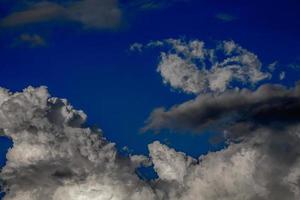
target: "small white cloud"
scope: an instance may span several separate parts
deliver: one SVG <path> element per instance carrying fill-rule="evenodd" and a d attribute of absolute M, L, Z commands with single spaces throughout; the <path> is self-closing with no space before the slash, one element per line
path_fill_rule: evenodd
<path fill-rule="evenodd" d="M 286 74 L 283 70 L 279 75 L 279 79 L 281 80 L 285 79 Z"/>
<path fill-rule="evenodd" d="M 256 55 L 232 41 L 223 41 L 215 48 L 206 48 L 204 41 L 196 40 L 186 41 L 179 39 L 166 39 L 154 45 L 150 43 L 144 46 L 149 47 L 168 47 L 169 51 L 162 51 L 157 69 L 163 78 L 164 83 L 170 84 L 170 86 L 176 89 L 180 89 L 184 92 L 198 94 L 208 92 L 222 92 L 231 87 L 231 83 L 235 81 L 240 83 L 253 85 L 263 80 L 271 78 L 271 73 L 262 71 L 262 64 Z"/>
<path fill-rule="evenodd" d="M 22 34 L 16 39 L 12 45 L 12 47 L 19 46 L 24 44 L 32 48 L 37 47 L 43 47 L 47 45 L 45 39 L 41 36 L 37 34 L 31 34 L 25 33 L 23 34 Z"/>
<path fill-rule="evenodd" d="M 269 70 L 272 72 L 273 72 L 278 64 L 278 61 L 274 61 L 274 62 L 268 65 Z"/>
<path fill-rule="evenodd" d="M 130 45 L 129 49 L 131 50 L 129 51 L 135 51 L 142 52 L 143 44 L 139 43 L 132 43 L 134 44 Z"/>

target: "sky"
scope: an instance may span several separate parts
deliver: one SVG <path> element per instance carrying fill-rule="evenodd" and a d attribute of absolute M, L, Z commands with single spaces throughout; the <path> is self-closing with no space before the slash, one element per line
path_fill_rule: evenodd
<path fill-rule="evenodd" d="M 13 92 L 19 92 L 28 87 L 46 86 L 51 96 L 67 99 L 76 110 L 83 110 L 88 117 L 84 127 L 99 127 L 108 141 L 116 143 L 117 152 L 121 155 L 147 155 L 152 152 L 153 164 L 156 172 L 149 170 L 142 171 L 139 175 L 150 179 L 159 176 L 164 181 L 174 180 L 162 172 L 159 165 L 155 165 L 155 148 L 160 148 L 156 141 L 196 158 L 209 152 L 218 152 L 228 145 L 216 126 L 224 127 L 227 121 L 238 123 L 234 116 L 220 117 L 205 115 L 197 105 L 208 105 L 205 100 L 213 97 L 208 95 L 220 95 L 225 99 L 230 91 L 243 97 L 242 89 L 247 88 L 251 94 L 260 96 L 259 88 L 265 84 L 278 84 L 293 88 L 300 77 L 300 24 L 299 1 L 293 0 L 280 1 L 210 0 L 84 0 L 51 1 L 28 0 L 0 0 L 0 86 Z M 12 146 L 11 135 L 0 137 L 0 165 L 5 166 L 7 149 Z M 251 121 L 265 128 L 265 123 L 251 115 Z M 194 53 L 192 44 L 200 45 L 204 44 L 204 48 L 197 46 L 198 54 Z M 217 118 L 216 124 L 205 120 L 205 117 Z M 240 110 L 241 106 L 230 105 L 231 109 Z M 280 118 L 281 122 L 290 128 L 290 124 Z M 290 121 L 298 117 L 299 112 L 292 116 Z M 9 195 L 8 200 L 17 198 Z M 245 100 L 247 105 L 253 100 Z M 215 52 L 213 57 L 208 52 Z M 268 89 L 264 97 L 269 95 Z M 149 150 L 148 144 L 153 144 Z M 245 118 L 250 118 L 246 113 Z"/>

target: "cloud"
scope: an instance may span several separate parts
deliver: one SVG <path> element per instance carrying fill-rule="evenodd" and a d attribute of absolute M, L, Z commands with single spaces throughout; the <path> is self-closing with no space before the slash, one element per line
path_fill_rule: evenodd
<path fill-rule="evenodd" d="M 20 11 L 16 11 L 3 18 L 0 22 L 1 27 L 12 27 L 16 26 L 29 24 L 47 22 L 45 21 L 60 20 L 71 21 L 81 23 L 83 26 L 93 28 L 112 28 L 116 27 L 120 24 L 121 18 L 121 10 L 119 9 L 117 0 L 84 0 L 80 1 L 71 1 L 71 3 L 64 5 L 58 3 L 47 1 L 39 2 L 32 5 L 26 9 Z"/>
<path fill-rule="evenodd" d="M 142 47 L 144 46 L 140 43 L 132 43 L 134 44 L 130 45 L 130 51 L 135 51 L 142 52 Z"/>
<path fill-rule="evenodd" d="M 269 70 L 272 72 L 275 70 L 278 65 L 278 61 L 276 61 L 272 62 L 272 63 L 268 65 Z"/>
<path fill-rule="evenodd" d="M 164 145 L 162 145 L 157 141 L 149 145 L 149 149 L 152 160 L 154 164 L 154 168 L 158 174 L 161 180 L 173 181 L 174 180 L 179 182 L 182 183 L 184 179 L 188 172 L 188 168 L 192 163 L 197 161 L 181 152 L 176 152 L 175 150 L 171 149 Z"/>
<path fill-rule="evenodd" d="M 132 9 L 143 11 L 152 10 L 156 10 L 166 8 L 171 6 L 174 4 L 182 2 L 186 2 L 190 0 L 131 0 L 133 1 L 129 1 L 127 7 L 128 7 Z"/>
<path fill-rule="evenodd" d="M 255 54 L 242 47 L 233 41 L 224 41 L 220 43 L 214 48 L 207 48 L 205 42 L 198 40 L 193 40 L 187 41 L 180 39 L 168 39 L 161 41 L 153 41 L 143 46 L 139 45 L 139 52 L 144 48 L 155 47 L 166 47 L 168 51 L 162 51 L 160 57 L 160 61 L 157 68 L 157 72 L 159 72 L 162 77 L 165 84 L 169 84 L 172 88 L 181 90 L 187 93 L 197 94 L 211 92 L 220 93 L 233 86 L 232 83 L 238 83 L 244 85 L 253 85 L 263 80 L 270 79 L 272 74 L 262 71 L 262 63 Z M 235 84 L 235 88 L 239 85 Z"/>
<path fill-rule="evenodd" d="M 26 45 L 32 48 L 39 47 L 41 47 L 46 46 L 46 42 L 44 38 L 41 36 L 37 34 L 33 34 L 23 33 L 16 39 L 12 45 L 13 47 L 25 44 Z"/>
<path fill-rule="evenodd" d="M 222 21 L 226 22 L 230 22 L 235 20 L 238 18 L 233 15 L 225 13 L 219 13 L 215 15 L 215 18 Z"/>
<path fill-rule="evenodd" d="M 153 130 L 170 129 L 178 131 L 186 130 L 200 132 L 210 129 L 223 133 L 229 147 L 217 152 L 213 152 L 194 160 L 183 153 L 174 151 L 166 146 L 156 143 L 149 145 L 150 154 L 153 158 L 154 167 L 162 180 L 169 182 L 178 182 L 176 192 L 172 193 L 171 200 L 181 195 L 181 199 L 195 199 L 218 200 L 247 199 L 251 200 L 284 199 L 298 199 L 300 194 L 300 159 L 299 155 L 300 131 L 299 121 L 300 111 L 300 83 L 293 88 L 289 88 L 279 85 L 263 85 L 255 91 L 245 90 L 230 90 L 220 94 L 209 94 L 201 95 L 194 99 L 173 107 L 167 111 L 163 108 L 155 109 L 150 117 L 144 130 Z"/>
<path fill-rule="evenodd" d="M 285 79 L 286 74 L 285 71 L 282 71 L 281 73 L 280 71 L 279 78 L 281 80 Z"/>
<path fill-rule="evenodd" d="M 152 189 L 138 178 L 134 172 L 139 161 L 145 161 L 136 158 L 131 160 L 118 155 L 114 144 L 107 141 L 101 134 L 101 130 L 94 130 L 87 128 L 81 128 L 87 116 L 81 111 L 76 110 L 64 99 L 50 98 L 45 87 L 35 88 L 29 87 L 22 92 L 13 94 L 2 88 L 0 92 L 0 126 L 5 135 L 13 140 L 13 148 L 8 151 L 7 158 L 7 165 L 2 169 L 1 176 L 6 192 L 5 200 L 46 200 L 54 199 L 58 200 L 93 199 L 138 199 L 154 199 L 155 193 Z"/>
<path fill-rule="evenodd" d="M 199 95 L 196 99 L 185 102 L 179 105 L 174 106 L 168 110 L 164 108 L 159 108 L 155 109 L 147 120 L 146 125 L 143 129 L 144 131 L 151 130 L 158 131 L 162 129 L 171 129 L 177 131 L 181 131 L 186 130 L 199 133 L 208 130 L 224 131 L 230 137 L 244 136 L 253 131 L 261 128 L 265 128 L 277 130 L 284 130 L 285 128 L 299 123 L 300 103 L 300 83 L 291 89 L 286 88 L 280 85 L 273 85 L 267 84 L 259 87 L 255 92 L 247 89 L 237 90 L 230 90 L 218 95 L 211 94 Z"/>
<path fill-rule="evenodd" d="M 297 62 L 293 62 L 295 63 L 288 64 L 288 67 L 294 69 L 295 70 L 299 70 L 300 68 L 300 64 Z"/>
<path fill-rule="evenodd" d="M 51 97 L 45 87 L 35 88 L 29 87 L 22 92 L 12 93 L 5 89 L 0 88 L 0 128 L 4 135 L 11 138 L 14 144 L 7 154 L 7 162 L 0 174 L 6 193 L 4 200 L 84 200 L 141 200 L 198 200 L 266 200 L 270 199 L 277 200 L 282 199 L 297 200 L 300 196 L 300 187 L 299 183 L 300 173 L 300 150 L 299 146 L 300 138 L 298 123 L 294 126 L 289 126 L 284 130 L 278 130 L 275 135 L 272 129 L 263 129 L 255 130 L 245 139 L 238 143 L 229 143 L 227 148 L 195 159 L 183 153 L 157 142 L 149 144 L 150 159 L 140 155 L 132 155 L 128 158 L 118 154 L 114 144 L 105 139 L 101 130 L 97 130 L 84 127 L 86 116 L 82 111 L 74 109 L 67 100 Z M 149 165 L 151 161 L 159 177 L 151 181 L 140 180 L 135 173 L 136 168 L 141 165 Z M 274 91 L 263 91 L 269 96 L 291 96 L 299 94 L 299 86 L 292 90 L 277 87 L 276 94 L 272 95 Z M 259 91 L 252 95 L 249 91 L 250 99 L 256 96 L 261 98 Z"/>

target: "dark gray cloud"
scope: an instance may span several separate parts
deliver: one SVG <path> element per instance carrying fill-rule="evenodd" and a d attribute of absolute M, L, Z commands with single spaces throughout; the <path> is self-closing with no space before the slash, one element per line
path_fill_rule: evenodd
<path fill-rule="evenodd" d="M 101 28 L 114 28 L 118 26 L 121 22 L 121 16 L 122 14 L 119 8 L 117 0 L 84 0 L 80 1 L 68 1 L 68 3 L 62 4 L 56 2 L 50 1 L 44 1 L 31 4 L 25 9 L 16 11 L 3 18 L 0 22 L 1 27 L 12 27 L 22 25 L 44 22 L 54 20 L 58 20 L 71 21 L 81 23 L 84 27 Z"/>
<path fill-rule="evenodd" d="M 147 121 L 144 131 L 150 130 L 154 130 L 158 131 L 162 129 L 183 130 L 187 130 L 195 132 L 201 132 L 208 129 L 241 134 L 241 132 L 249 132 L 262 127 L 276 130 L 285 128 L 300 122 L 300 85 L 299 83 L 293 88 L 289 89 L 281 85 L 275 85 L 267 84 L 261 86 L 255 91 L 245 89 L 239 90 L 228 90 L 221 94 L 206 94 L 198 96 L 196 99 L 175 106 L 168 110 L 164 108 L 159 108 L 154 110 Z"/>

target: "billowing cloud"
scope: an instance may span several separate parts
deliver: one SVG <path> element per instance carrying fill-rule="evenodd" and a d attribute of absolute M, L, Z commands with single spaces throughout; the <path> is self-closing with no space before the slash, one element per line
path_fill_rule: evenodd
<path fill-rule="evenodd" d="M 272 199 L 276 200 L 285 199 L 294 200 L 299 198 L 299 154 L 299 129 L 289 132 L 276 135 L 268 131 L 258 132 L 252 137 L 240 143 L 235 144 L 233 143 L 227 148 L 221 151 L 208 153 L 207 155 L 201 157 L 195 162 L 191 162 L 188 156 L 184 157 L 184 154 L 173 150 L 164 145 L 157 144 L 149 147 L 158 149 L 160 161 L 153 163 L 157 171 L 161 170 L 166 173 L 164 170 L 168 170 L 164 181 L 160 182 L 159 186 L 165 188 L 168 192 L 168 199 L 195 200 L 193 199 L 208 200 L 238 200 L 242 199 L 251 200 L 263 200 Z M 184 178 L 182 180 L 182 174 L 184 174 Z M 180 158 L 180 162 L 176 161 Z M 185 164 L 181 163 L 185 160 Z M 159 150 L 164 148 L 164 151 Z"/>
<path fill-rule="evenodd" d="M 197 94 L 209 92 L 224 92 L 227 88 L 236 87 L 239 85 L 234 83 L 238 83 L 244 85 L 248 84 L 253 85 L 263 80 L 271 78 L 271 73 L 262 71 L 262 63 L 255 54 L 242 47 L 233 41 L 224 41 L 220 43 L 214 48 L 207 48 L 205 42 L 198 40 L 193 40 L 187 41 L 180 39 L 169 39 L 161 41 L 153 41 L 143 46 L 139 46 L 138 50 L 149 47 L 167 47 L 168 51 L 161 51 L 160 61 L 158 65 L 157 70 L 162 76 L 164 83 L 168 84 L 175 89 L 181 90 L 187 93 L 192 93 Z M 135 43 L 135 46 L 131 46 L 131 50 L 137 50 L 136 45 L 139 43 Z"/>
<path fill-rule="evenodd" d="M 84 127 L 86 116 L 82 111 L 76 110 L 64 99 L 51 97 L 45 87 L 35 88 L 29 87 L 22 92 L 12 93 L 4 89 L 0 89 L 0 125 L 2 134 L 12 139 L 14 144 L 7 154 L 7 162 L 0 174 L 6 193 L 5 200 L 101 200 L 201 200 L 280 200 L 284 199 L 295 200 L 300 199 L 300 150 L 299 146 L 300 138 L 299 126 L 295 123 L 287 125 L 286 129 L 280 129 L 276 131 L 262 127 L 253 131 L 239 143 L 229 143 L 225 149 L 205 155 L 195 159 L 158 142 L 149 144 L 149 158 L 139 155 L 132 155 L 128 158 L 118 154 L 114 144 L 106 140 L 101 131 Z M 141 165 L 149 166 L 151 161 L 159 177 L 155 180 L 147 181 L 139 179 L 135 172 L 136 168 Z M 278 90 L 264 91 L 270 99 L 274 91 L 279 91 L 272 96 L 284 97 L 299 94 L 299 87 L 292 90 L 274 87 Z M 254 93 L 243 91 L 250 95 L 249 100 L 243 104 L 248 105 L 252 98 L 262 98 L 259 92 Z M 212 104 L 218 101 L 214 99 Z"/>
<path fill-rule="evenodd" d="M 0 21 L 0 25 L 4 27 L 8 27 L 43 22 L 53 20 L 61 20 L 72 21 L 80 23 L 86 27 L 99 28 L 113 28 L 119 25 L 121 20 L 121 10 L 119 9 L 117 0 L 83 0 L 79 1 L 72 1 L 63 5 L 55 2 L 47 1 L 38 2 L 23 10 L 14 12 L 5 17 Z"/>
<path fill-rule="evenodd" d="M 12 94 L 1 88 L 0 95 L 0 125 L 2 132 L 13 140 L 13 148 L 8 151 L 7 158 L 7 163 L 1 173 L 1 178 L 4 182 L 4 186 L 7 193 L 4 200 L 46 200 L 54 199 L 58 200 L 93 199 L 113 200 L 126 199 L 155 199 L 155 192 L 137 177 L 134 172 L 139 160 L 144 160 L 134 158 L 132 162 L 128 159 L 119 156 L 115 148 L 114 144 L 107 141 L 101 135 L 101 130 L 94 130 L 87 128 L 81 128 L 87 116 L 81 111 L 74 110 L 70 104 L 64 99 L 50 98 L 46 88 L 42 87 L 36 89 L 29 87 L 21 93 Z"/>

